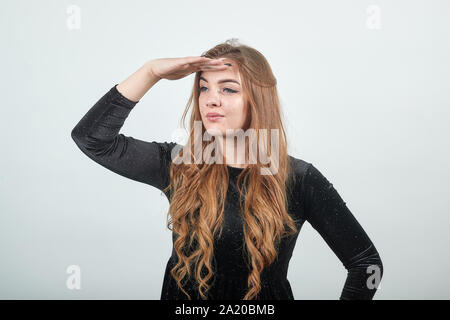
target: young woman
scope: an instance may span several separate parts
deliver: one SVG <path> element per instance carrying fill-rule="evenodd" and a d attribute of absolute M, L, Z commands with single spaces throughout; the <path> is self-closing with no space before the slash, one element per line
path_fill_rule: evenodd
<path fill-rule="evenodd" d="M 339 299 L 372 299 L 383 272 L 382 262 L 374 245 L 333 186 L 313 164 L 289 155 L 276 84 L 276 80 L 265 57 L 254 48 L 234 42 L 226 41 L 209 50 L 201 56 L 150 60 L 121 83 L 113 86 L 87 113 L 72 130 L 72 137 L 77 145 L 88 157 L 110 170 L 128 178 L 151 185 L 164 192 L 170 204 L 166 225 L 173 233 L 173 251 L 166 268 L 161 299 L 294 299 L 287 276 L 288 266 L 301 227 L 306 220 L 316 229 L 349 272 Z M 119 133 L 129 113 L 150 88 L 162 79 L 175 80 L 196 72 L 192 93 L 182 119 L 193 104 L 188 143 L 184 146 L 171 142 L 143 141 Z M 257 143 L 257 148 L 269 154 L 270 163 L 252 160 L 246 150 L 255 146 L 255 141 L 268 141 L 268 137 L 261 133 L 265 128 L 279 133 L 276 140 L 270 139 L 269 147 L 264 143 Z M 234 143 L 234 133 L 253 129 L 262 140 L 245 139 L 245 148 L 238 148 Z"/>

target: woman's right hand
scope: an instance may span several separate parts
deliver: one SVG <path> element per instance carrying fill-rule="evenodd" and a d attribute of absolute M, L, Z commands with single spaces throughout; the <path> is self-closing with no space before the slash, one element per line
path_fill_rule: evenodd
<path fill-rule="evenodd" d="M 173 58 L 164 58 L 151 60 L 147 62 L 150 72 L 155 76 L 161 79 L 176 80 L 198 71 L 215 71 L 224 70 L 229 67 L 223 63 L 224 58 L 214 59 L 198 56 L 187 56 L 189 57 Z"/>

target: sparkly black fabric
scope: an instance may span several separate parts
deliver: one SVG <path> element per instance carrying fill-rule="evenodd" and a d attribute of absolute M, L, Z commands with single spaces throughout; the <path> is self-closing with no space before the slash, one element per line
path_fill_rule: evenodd
<path fill-rule="evenodd" d="M 368 287 L 367 282 L 374 271 L 368 272 L 367 267 L 375 265 L 380 269 L 380 279 L 383 274 L 383 266 L 379 255 L 374 245 L 333 186 L 311 163 L 290 156 L 296 179 L 288 193 L 289 211 L 296 223 L 299 231 L 305 221 L 308 221 L 327 243 L 348 271 L 346 280 L 340 296 L 340 300 L 360 299 L 368 300 L 373 298 L 377 287 Z M 176 144 L 172 142 L 143 141 L 119 133 L 125 120 L 136 103 L 123 96 L 117 89 L 117 83 L 93 106 L 72 130 L 72 138 L 83 153 L 96 162 L 110 170 L 125 177 L 162 189 L 169 184 L 169 167 L 171 159 L 171 150 Z M 209 293 L 209 299 L 242 299 L 247 289 L 247 277 L 249 271 L 243 249 L 243 226 L 239 206 L 239 196 L 236 184 L 237 176 L 243 169 L 227 166 L 230 176 L 230 180 L 224 215 L 225 219 L 222 236 L 214 241 L 215 277 Z M 288 267 L 299 232 L 292 236 L 283 238 L 280 244 L 278 256 L 274 263 L 262 271 L 261 278 L 262 289 L 257 300 L 278 299 L 294 300 L 290 284 L 287 278 Z M 169 273 L 177 260 L 176 252 L 172 249 L 172 255 L 167 263 L 161 295 L 161 299 L 187 299 Z M 200 299 L 194 281 L 189 281 L 185 287 L 193 299 Z"/>

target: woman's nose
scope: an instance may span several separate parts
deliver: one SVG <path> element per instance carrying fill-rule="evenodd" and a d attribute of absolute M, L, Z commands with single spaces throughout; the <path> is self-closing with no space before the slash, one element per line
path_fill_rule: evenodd
<path fill-rule="evenodd" d="M 220 97 L 218 92 L 209 92 L 207 99 L 207 105 L 209 106 L 220 105 Z"/>

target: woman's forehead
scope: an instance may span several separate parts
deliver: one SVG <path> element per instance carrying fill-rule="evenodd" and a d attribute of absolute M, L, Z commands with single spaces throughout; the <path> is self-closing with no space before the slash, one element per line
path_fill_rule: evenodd
<path fill-rule="evenodd" d="M 241 80 L 239 70 L 236 68 L 230 67 L 225 70 L 203 71 L 200 74 L 199 82 L 200 81 L 204 80 L 210 83 L 216 83 L 222 80 L 227 80 L 229 79 L 238 81 L 240 85 L 241 84 Z"/>

